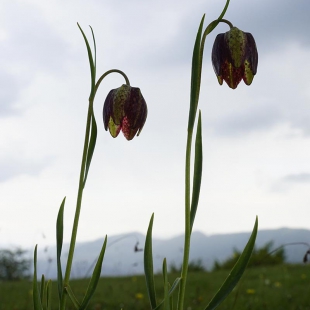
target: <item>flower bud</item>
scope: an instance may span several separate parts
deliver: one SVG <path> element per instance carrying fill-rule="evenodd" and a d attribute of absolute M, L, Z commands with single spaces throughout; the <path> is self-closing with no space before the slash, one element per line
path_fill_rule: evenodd
<path fill-rule="evenodd" d="M 251 33 L 244 32 L 235 27 L 232 27 L 229 32 L 218 34 L 215 40 L 212 51 L 212 59 L 213 67 L 218 79 L 220 85 L 222 85 L 224 79 L 227 84 L 230 88 L 235 89 L 241 80 L 242 78 L 246 85 L 250 85 L 257 71 L 258 55 L 255 41 Z"/>
<path fill-rule="evenodd" d="M 104 103 L 103 112 L 103 119 L 105 130 L 109 129 L 110 133 L 114 138 L 117 137 L 121 129 L 127 140 L 131 140 L 136 134 L 139 135 L 145 123 L 147 115 L 147 105 L 139 89 L 125 84 L 118 88 L 110 91 Z"/>

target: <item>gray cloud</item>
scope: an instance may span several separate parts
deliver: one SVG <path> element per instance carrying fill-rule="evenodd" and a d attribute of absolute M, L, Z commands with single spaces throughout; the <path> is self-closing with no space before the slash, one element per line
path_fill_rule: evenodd
<path fill-rule="evenodd" d="M 4 71 L 0 71 L 0 86 L 1 84 L 0 91 L 0 118 L 9 116 L 14 114 L 18 114 L 19 112 L 15 105 L 17 100 L 19 96 L 20 90 L 18 82 L 15 77 L 14 77 L 10 74 Z"/>
<path fill-rule="evenodd" d="M 283 179 L 283 181 L 293 183 L 310 183 L 310 173 L 301 173 L 297 174 L 292 174 L 286 175 Z"/>
<path fill-rule="evenodd" d="M 269 53 L 280 50 L 286 45 L 293 42 L 306 47 L 310 47 L 309 24 L 310 1 L 306 0 L 288 1 L 276 0 L 272 1 L 268 0 L 254 1 L 242 0 L 240 1 L 232 1 L 225 16 L 228 19 L 236 26 L 246 32 L 250 32 L 254 35 L 258 48 L 260 58 Z M 156 66 L 168 66 L 187 63 L 190 65 L 193 46 L 195 38 L 202 15 L 206 12 L 205 22 L 205 26 L 219 15 L 221 8 L 219 5 L 215 6 L 210 3 L 205 4 L 201 2 L 194 5 L 185 3 L 187 14 L 182 16 L 179 21 L 178 30 L 170 37 L 169 42 L 159 42 L 152 40 L 152 34 L 148 34 L 150 39 L 144 46 L 144 53 L 136 65 L 143 65 L 152 63 Z M 210 62 L 211 45 L 217 33 L 228 31 L 227 26 L 219 26 L 208 38 L 205 44 L 210 46 L 205 49 L 205 59 Z M 170 25 L 168 20 L 163 19 L 158 26 L 158 31 L 163 31 L 174 25 Z M 148 10 L 152 10 L 152 5 L 150 5 Z M 140 31 L 148 31 L 141 28 Z"/>
<path fill-rule="evenodd" d="M 62 65 L 68 55 L 68 47 L 65 42 L 42 17 L 39 10 L 35 7 L 26 3 L 16 3 L 16 1 L 11 1 L 5 3 L 5 9 L 6 13 L 5 18 L 7 34 L 6 39 L 2 41 L 1 48 L 1 62 L 3 62 L 3 66 L 7 63 L 11 63 L 14 68 L 18 67 L 25 81 L 38 70 L 44 70 L 50 72 L 59 72 L 63 67 Z"/>
<path fill-rule="evenodd" d="M 298 42 L 304 45 L 310 46 L 309 27 L 309 20 L 310 2 L 306 0 L 289 1 L 277 0 L 275 1 L 263 0 L 261 1 L 254 1 L 249 5 L 248 1 L 240 1 L 237 3 L 232 3 L 231 10 L 227 15 L 232 16 L 232 20 L 236 20 L 236 26 L 241 27 L 249 27 L 249 29 L 244 29 L 244 31 L 252 31 L 259 45 L 261 51 L 267 52 L 269 50 L 279 49 L 289 42 Z M 234 9 L 232 8 L 238 5 L 240 9 Z"/>
<path fill-rule="evenodd" d="M 4 182 L 15 177 L 22 175 L 29 175 L 34 176 L 39 174 L 43 169 L 51 164 L 51 159 L 36 160 L 36 161 L 28 159 L 16 158 L 7 158 L 0 159 L 0 182 Z"/>
<path fill-rule="evenodd" d="M 3 8 L 6 13 L 4 17 L 5 27 L 4 37 L 0 42 L 0 65 L 1 69 L 0 74 L 0 118 L 16 115 L 20 114 L 25 106 L 23 105 L 18 106 L 21 92 L 28 87 L 38 71 L 57 75 L 62 74 L 65 67 L 64 64 L 68 63 L 69 55 L 68 46 L 60 36 L 55 31 L 41 15 L 38 9 L 30 4 L 24 3 L 16 3 L 16 1 L 8 1 L 3 4 Z"/>
<path fill-rule="evenodd" d="M 281 111 L 269 106 L 263 106 L 259 107 L 255 106 L 256 107 L 248 107 L 244 109 L 234 112 L 222 118 L 217 122 L 213 123 L 213 127 L 216 133 L 223 135 L 235 135 L 247 133 L 254 131 L 261 130 L 265 130 L 270 128 L 275 125 L 283 119 L 280 112 Z"/>
<path fill-rule="evenodd" d="M 310 173 L 304 172 L 305 173 L 288 174 L 279 179 L 272 184 L 270 188 L 272 192 L 279 193 L 285 193 L 289 192 L 292 188 L 298 184 L 300 185 L 302 184 L 306 184 L 310 183 Z"/>

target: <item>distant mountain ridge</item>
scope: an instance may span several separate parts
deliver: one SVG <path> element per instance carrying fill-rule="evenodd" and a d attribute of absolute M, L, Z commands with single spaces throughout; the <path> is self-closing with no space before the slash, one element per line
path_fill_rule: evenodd
<path fill-rule="evenodd" d="M 108 237 L 108 243 L 103 263 L 102 276 L 118 276 L 138 274 L 143 274 L 143 250 L 145 239 L 145 235 L 133 232 L 127 234 Z M 194 260 L 201 259 L 202 263 L 207 269 L 211 269 L 215 260 L 223 261 L 232 255 L 234 249 L 242 250 L 247 242 L 251 233 L 218 234 L 209 236 L 197 231 L 192 233 L 190 260 Z M 168 239 L 153 239 L 154 271 L 161 271 L 163 258 L 167 257 L 168 267 L 173 263 L 177 266 L 181 264 L 183 253 L 183 236 L 181 235 L 176 237 Z M 104 238 L 89 242 L 78 243 L 76 247 L 74 260 L 72 270 L 72 276 L 78 278 L 88 276 L 91 274 L 94 262 L 100 251 Z M 257 236 L 256 247 L 262 247 L 268 242 L 273 241 L 273 249 L 287 243 L 301 242 L 310 243 L 310 230 L 302 229 L 296 229 L 282 228 L 273 230 L 260 230 Z M 38 274 L 44 273 L 46 277 L 52 278 L 56 278 L 56 260 L 55 255 L 56 251 L 55 246 L 50 248 L 44 252 L 39 246 L 38 255 Z M 286 261 L 289 263 L 302 263 L 303 256 L 308 249 L 304 244 L 285 247 Z M 63 250 L 63 257 L 68 251 L 69 245 L 64 243 Z M 134 251 L 136 246 L 139 251 Z"/>

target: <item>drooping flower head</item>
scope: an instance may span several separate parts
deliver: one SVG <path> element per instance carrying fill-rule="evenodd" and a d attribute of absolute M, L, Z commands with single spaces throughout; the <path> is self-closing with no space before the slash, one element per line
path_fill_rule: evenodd
<path fill-rule="evenodd" d="M 132 87 L 125 84 L 118 88 L 110 91 L 104 103 L 103 112 L 103 119 L 105 130 L 109 129 L 110 134 L 115 138 L 119 133 L 122 129 L 122 131 L 127 140 L 131 140 L 136 134 L 139 135 L 145 123 L 147 115 L 147 106 L 139 88 Z"/>
<path fill-rule="evenodd" d="M 232 27 L 229 32 L 218 34 L 215 40 L 212 51 L 212 64 L 220 85 L 222 85 L 224 79 L 230 88 L 235 89 L 241 80 L 242 78 L 246 85 L 250 85 L 257 71 L 258 55 L 255 41 L 251 33 L 244 32 L 235 27 Z"/>

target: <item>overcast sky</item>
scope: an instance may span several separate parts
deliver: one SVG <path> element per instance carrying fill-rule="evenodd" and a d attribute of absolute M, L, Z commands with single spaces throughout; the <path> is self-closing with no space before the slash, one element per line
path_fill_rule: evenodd
<path fill-rule="evenodd" d="M 0 246 L 13 245 L 33 247 L 36 242 L 42 245 L 55 243 L 55 225 L 58 209 L 63 198 L 67 196 L 65 211 L 65 241 L 69 240 L 73 221 L 90 85 L 89 65 L 85 45 L 76 23 L 80 24 L 90 39 L 89 24 L 94 28 L 97 44 L 97 76 L 112 68 L 122 69 L 128 76 L 132 86 L 140 88 L 148 106 L 148 118 L 141 135 L 129 142 L 121 135 L 114 140 L 104 129 L 101 114 L 104 100 L 110 89 L 119 87 L 124 81 L 120 75 L 110 75 L 101 85 L 95 103 L 95 114 L 98 125 L 98 140 L 84 195 L 78 237 L 78 241 L 92 240 L 103 236 L 135 231 L 145 233 L 151 214 L 155 211 L 154 236 L 166 238 L 182 233 L 184 225 L 184 164 L 192 49 L 202 15 L 206 12 L 205 25 L 217 18 L 225 4 L 225 0 L 156 0 L 88 0 L 47 1 L 37 0 L 1 0 L 0 8 Z M 203 65 L 201 95 L 199 106 L 202 111 L 203 128 L 204 162 L 201 195 L 194 228 L 207 234 L 250 231 L 258 214 L 260 229 L 285 227 L 310 228 L 310 41 L 309 0 L 232 0 L 225 17 L 241 30 L 252 33 L 256 41 L 259 55 L 258 71 L 250 88 L 241 82 L 236 90 L 231 90 L 227 85 L 219 86 L 210 61 L 213 41 L 217 33 L 229 31 L 227 25 L 223 23 L 207 38 Z"/>

